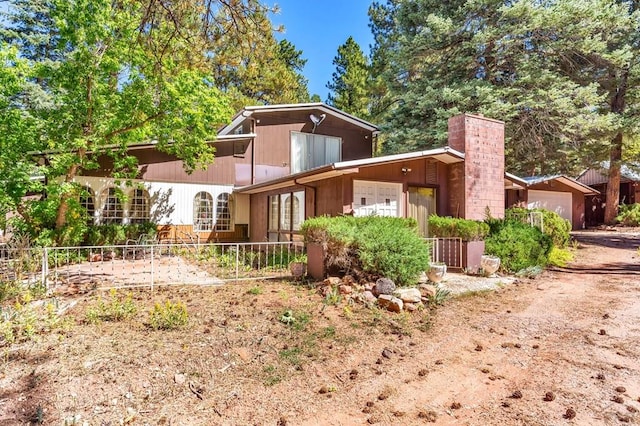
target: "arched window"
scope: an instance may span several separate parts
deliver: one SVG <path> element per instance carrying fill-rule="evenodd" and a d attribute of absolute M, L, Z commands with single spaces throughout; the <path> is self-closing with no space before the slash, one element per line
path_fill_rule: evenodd
<path fill-rule="evenodd" d="M 94 223 L 95 217 L 95 204 L 94 193 L 92 189 L 87 186 L 83 186 L 80 191 L 79 202 L 80 206 L 84 208 L 86 212 L 88 219 L 88 224 L 91 225 Z"/>
<path fill-rule="evenodd" d="M 115 188 L 111 187 L 102 191 L 101 196 L 102 207 L 101 214 L 101 224 L 121 224 L 124 215 L 122 205 Z"/>
<path fill-rule="evenodd" d="M 199 232 L 209 231 L 213 230 L 214 217 L 213 215 L 214 209 L 212 196 L 206 192 L 198 192 L 194 199 L 194 216 L 193 227 L 194 231 Z"/>
<path fill-rule="evenodd" d="M 129 213 L 129 222 L 133 224 L 136 223 L 143 223 L 148 222 L 150 218 L 149 209 L 149 195 L 147 191 L 143 189 L 134 189 L 132 195 L 131 199 L 131 203 Z"/>
<path fill-rule="evenodd" d="M 232 225 L 230 205 L 230 193 L 222 193 L 217 196 L 216 211 L 216 223 L 215 227 L 216 231 L 232 231 Z"/>

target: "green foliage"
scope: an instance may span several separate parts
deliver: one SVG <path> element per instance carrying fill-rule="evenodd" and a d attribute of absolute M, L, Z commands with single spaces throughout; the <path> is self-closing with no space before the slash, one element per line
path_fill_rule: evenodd
<path fill-rule="evenodd" d="M 451 297 L 451 291 L 439 285 L 436 285 L 436 290 L 433 296 L 431 296 L 429 302 L 434 305 L 437 306 L 442 305 L 447 300 Z"/>
<path fill-rule="evenodd" d="M 572 252 L 565 248 L 561 248 L 554 246 L 549 253 L 548 262 L 549 265 L 561 267 L 566 267 L 568 263 L 574 260 L 574 256 Z"/>
<path fill-rule="evenodd" d="M 188 321 L 188 313 L 185 304 L 181 302 L 172 302 L 168 300 L 163 304 L 156 303 L 149 315 L 149 326 L 155 330 L 172 330 L 181 328 L 187 325 Z"/>
<path fill-rule="evenodd" d="M 263 293 L 263 288 L 258 285 L 256 285 L 248 290 L 247 293 L 253 295 L 259 295 Z"/>
<path fill-rule="evenodd" d="M 327 103 L 343 111 L 361 118 L 367 118 L 369 114 L 368 110 L 369 102 L 369 92 L 368 88 L 369 80 L 369 70 L 368 61 L 366 57 L 359 46 L 352 37 L 349 37 L 345 43 L 338 47 L 338 55 L 332 60 L 337 69 L 332 75 L 332 80 L 327 84 L 327 88 L 331 91 Z"/>
<path fill-rule="evenodd" d="M 284 324 L 296 331 L 304 331 L 311 320 L 309 313 L 302 311 L 285 310 L 279 318 L 279 321 Z"/>
<path fill-rule="evenodd" d="M 306 220 L 301 227 L 306 243 L 313 242 L 322 244 L 327 250 L 325 265 L 328 270 L 338 269 L 355 274 L 361 273 L 373 276 L 390 278 L 399 286 L 415 284 L 422 271 L 426 270 L 429 260 L 429 252 L 427 244 L 419 234 L 416 221 L 412 219 L 370 216 L 366 217 L 354 217 L 350 216 L 330 217 L 322 216 Z"/>
<path fill-rule="evenodd" d="M 31 293 L 27 291 L 23 293 L 19 299 L 11 306 L 0 307 L 0 346 L 13 344 L 13 343 L 36 339 L 39 334 L 44 333 L 63 326 L 65 322 L 57 313 L 57 300 L 53 299 L 36 304 L 33 303 L 34 299 Z"/>
<path fill-rule="evenodd" d="M 434 215 L 429 216 L 429 231 L 432 236 L 441 238 L 452 237 L 456 237 L 460 238 L 464 241 L 477 241 L 482 240 L 489 234 L 489 227 L 485 222 L 459 218 L 445 217 Z"/>
<path fill-rule="evenodd" d="M 636 203 L 628 205 L 619 205 L 619 213 L 617 217 L 616 216 L 616 221 L 625 226 L 640 226 L 640 203 Z"/>
<path fill-rule="evenodd" d="M 130 292 L 123 297 L 114 289 L 109 290 L 109 297 L 105 300 L 101 296 L 96 305 L 88 309 L 86 313 L 86 318 L 89 323 L 96 324 L 105 321 L 117 322 L 129 319 L 135 315 L 137 311 L 137 307 L 133 299 L 133 294 Z"/>
<path fill-rule="evenodd" d="M 340 290 L 336 287 L 331 287 L 327 292 L 323 300 L 324 305 L 333 306 L 340 304 L 342 300 L 342 296 L 339 291 Z"/>
<path fill-rule="evenodd" d="M 492 225 L 491 234 L 485 239 L 485 253 L 500 257 L 501 261 L 501 267 L 509 271 L 516 272 L 529 267 L 536 266 L 540 266 L 544 267 L 548 262 L 548 257 L 553 245 L 550 237 L 542 233 L 539 229 L 515 220 L 509 220 L 499 221 L 494 219 Z"/>
<path fill-rule="evenodd" d="M 571 223 L 555 212 L 540 208 L 538 209 L 529 209 L 517 207 L 513 207 L 505 210 L 505 219 L 510 220 L 518 220 L 523 223 L 529 223 L 529 216 L 531 212 L 537 212 L 542 213 L 543 219 L 543 232 L 552 239 L 554 246 L 561 248 L 565 248 L 568 244 L 570 240 Z"/>

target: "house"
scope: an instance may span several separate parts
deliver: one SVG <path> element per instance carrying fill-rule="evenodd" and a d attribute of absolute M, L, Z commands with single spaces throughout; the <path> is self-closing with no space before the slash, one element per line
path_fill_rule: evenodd
<path fill-rule="evenodd" d="M 587 224 L 585 206 L 587 201 L 590 197 L 599 195 L 598 191 L 565 175 L 555 175 L 551 176 L 535 176 L 522 178 L 526 185 L 527 190 L 513 190 L 507 191 L 507 205 L 526 207 L 530 209 L 541 208 L 555 212 L 571 223 L 573 229 L 583 229 Z"/>
<path fill-rule="evenodd" d="M 86 188 L 86 195 L 81 201 L 98 223 L 134 223 L 149 220 L 159 223 L 161 238 L 207 241 L 294 241 L 300 239 L 299 228 L 305 218 L 320 215 L 366 215 L 373 214 L 416 218 L 425 237 L 428 232 L 428 216 L 433 214 L 483 220 L 488 212 L 494 217 L 503 217 L 505 207 L 535 198 L 542 185 L 549 192 L 572 192 L 570 211 L 574 227 L 581 227 L 584 200 L 577 195 L 584 188 L 573 184 L 563 177 L 557 177 L 549 183 L 526 181 L 506 172 L 504 165 L 504 122 L 477 115 L 464 114 L 450 118 L 448 146 L 403 154 L 373 157 L 379 129 L 374 125 L 322 103 L 246 107 L 232 118 L 231 122 L 220 130 L 215 141 L 216 158 L 206 171 L 184 172 L 181 161 L 173 156 L 157 152 L 153 143 L 134 145 L 130 151 L 139 160 L 139 174 L 132 186 L 116 185 L 109 176 L 113 165 L 107 157 L 99 159 L 100 167 L 75 179 Z M 119 190 L 128 194 L 123 203 L 118 195 Z"/>
<path fill-rule="evenodd" d="M 587 226 L 596 226 L 604 223 L 604 212 L 606 204 L 606 192 L 608 181 L 608 162 L 604 162 L 600 167 L 586 169 L 577 179 L 577 181 L 592 188 L 599 193 L 587 198 L 585 207 L 586 223 Z M 622 165 L 618 204 L 632 204 L 640 201 L 640 171 L 640 166 Z"/>

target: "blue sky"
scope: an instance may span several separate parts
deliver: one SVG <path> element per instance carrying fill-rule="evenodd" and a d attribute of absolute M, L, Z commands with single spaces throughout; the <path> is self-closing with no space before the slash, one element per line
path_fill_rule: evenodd
<path fill-rule="evenodd" d="M 324 102 L 329 92 L 326 85 L 335 69 L 332 62 L 337 53 L 338 47 L 346 42 L 351 35 L 368 57 L 369 45 L 374 42 L 368 25 L 369 21 L 367 13 L 372 0 L 265 0 L 265 4 L 272 5 L 276 4 L 280 6 L 280 14 L 270 17 L 275 28 L 281 24 L 286 28 L 284 34 L 278 35 L 278 39 L 285 38 L 295 45 L 297 49 L 303 51 L 302 57 L 308 60 L 303 73 L 309 81 L 308 85 L 310 94 L 318 94 Z"/>

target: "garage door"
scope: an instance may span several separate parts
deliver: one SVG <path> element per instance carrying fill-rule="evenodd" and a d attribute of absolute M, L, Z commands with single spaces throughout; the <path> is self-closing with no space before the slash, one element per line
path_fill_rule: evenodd
<path fill-rule="evenodd" d="M 402 184 L 368 181 L 362 181 L 354 180 L 353 195 L 354 193 L 353 206 L 355 216 L 364 216 L 373 215 L 398 217 L 402 215 L 402 211 L 400 203 L 402 191 Z"/>
<path fill-rule="evenodd" d="M 543 208 L 555 212 L 572 223 L 572 193 L 567 192 L 543 191 L 531 190 L 528 193 L 528 208 L 532 209 L 535 208 Z"/>

